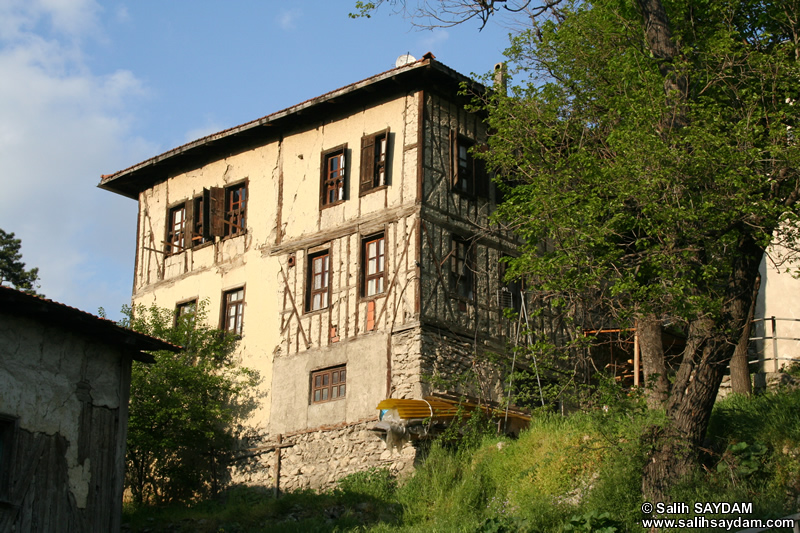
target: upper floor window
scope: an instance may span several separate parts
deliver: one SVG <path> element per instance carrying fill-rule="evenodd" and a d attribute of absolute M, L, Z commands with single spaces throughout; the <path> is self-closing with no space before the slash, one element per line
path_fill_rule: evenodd
<path fill-rule="evenodd" d="M 306 308 L 308 312 L 327 308 L 329 304 L 330 257 L 330 251 L 326 250 L 309 255 L 308 263 L 308 267 L 306 299 Z"/>
<path fill-rule="evenodd" d="M 166 241 L 166 250 L 167 254 L 175 254 L 183 251 L 186 247 L 186 204 L 181 204 L 168 210 L 167 232 Z"/>
<path fill-rule="evenodd" d="M 488 187 L 489 183 L 484 161 L 473 157 L 473 152 L 479 148 L 473 140 L 457 134 L 455 130 L 451 130 L 450 136 L 451 152 L 451 177 L 452 189 L 460 193 L 470 196 L 477 196 L 488 197 Z"/>
<path fill-rule="evenodd" d="M 385 277 L 385 242 L 384 233 L 365 238 L 362 242 L 362 278 L 363 282 L 362 291 L 362 296 L 368 297 L 378 295 L 384 293 Z"/>
<path fill-rule="evenodd" d="M 226 332 L 241 336 L 243 327 L 244 295 L 244 288 L 241 288 L 223 292 L 222 325 L 222 329 Z"/>
<path fill-rule="evenodd" d="M 243 182 L 224 188 L 213 187 L 203 190 L 203 194 L 167 210 L 166 254 L 174 254 L 210 241 L 215 237 L 237 236 L 246 232 L 247 183 Z"/>
<path fill-rule="evenodd" d="M 342 145 L 322 153 L 321 170 L 321 206 L 324 207 L 337 204 L 344 201 L 345 197 L 346 161 L 346 145 Z"/>
<path fill-rule="evenodd" d="M 225 188 L 225 198 L 224 227 L 223 236 L 229 236 L 244 233 L 246 228 L 246 212 L 247 190 L 246 184 L 243 183 Z"/>
<path fill-rule="evenodd" d="M 360 189 L 359 195 L 364 195 L 372 190 L 383 186 L 388 185 L 388 174 L 389 170 L 388 161 L 389 135 L 389 128 L 380 132 L 362 137 L 361 146 Z"/>
<path fill-rule="evenodd" d="M 459 237 L 454 236 L 452 240 L 450 279 L 450 286 L 453 296 L 463 301 L 459 307 L 462 311 L 466 309 L 465 301 L 474 301 L 474 295 L 475 251 L 469 240 Z"/>
<path fill-rule="evenodd" d="M 500 285 L 498 296 L 499 309 L 510 309 L 516 312 L 521 311 L 522 301 L 522 282 L 518 279 L 508 281 L 505 279 L 508 268 L 508 264 L 506 260 L 501 260 L 499 264 L 499 268 L 498 272 Z"/>
<path fill-rule="evenodd" d="M 191 246 L 197 246 L 204 243 L 208 240 L 205 236 L 205 217 L 208 216 L 204 213 L 205 205 L 204 195 L 192 199 L 192 220 L 188 221 L 192 225 Z"/>

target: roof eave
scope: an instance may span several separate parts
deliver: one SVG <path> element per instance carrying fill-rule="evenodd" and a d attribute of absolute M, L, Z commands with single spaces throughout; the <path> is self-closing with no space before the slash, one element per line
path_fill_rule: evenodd
<path fill-rule="evenodd" d="M 150 171 L 157 166 L 172 162 L 179 156 L 199 153 L 203 149 L 221 141 L 231 141 L 234 137 L 244 135 L 257 129 L 271 126 L 292 116 L 302 114 L 305 110 L 318 109 L 320 105 L 368 88 L 383 82 L 405 76 L 414 71 L 434 69 L 459 83 L 463 81 L 470 82 L 468 78 L 434 59 L 432 54 L 426 54 L 423 58 L 413 63 L 387 71 L 266 116 L 202 138 L 178 147 L 113 174 L 103 176 L 98 187 L 136 200 L 144 184 L 129 182 L 137 175 Z M 474 82 L 479 91 L 483 87 Z"/>

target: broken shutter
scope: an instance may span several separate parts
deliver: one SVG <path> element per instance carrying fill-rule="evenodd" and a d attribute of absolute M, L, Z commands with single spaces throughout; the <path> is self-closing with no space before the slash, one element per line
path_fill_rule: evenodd
<path fill-rule="evenodd" d="M 184 234 L 184 247 L 187 249 L 193 247 L 193 230 L 194 226 L 193 199 L 189 198 L 185 203 L 185 211 Z"/>
<path fill-rule="evenodd" d="M 223 188 L 211 187 L 212 188 L 203 190 L 203 237 L 207 240 L 213 240 L 213 237 L 220 237 L 224 236 L 224 208 L 225 192 Z"/>
<path fill-rule="evenodd" d="M 375 135 L 363 136 L 361 142 L 361 157 L 360 180 L 360 190 L 359 194 L 363 195 L 369 191 L 374 187 L 375 163 Z"/>

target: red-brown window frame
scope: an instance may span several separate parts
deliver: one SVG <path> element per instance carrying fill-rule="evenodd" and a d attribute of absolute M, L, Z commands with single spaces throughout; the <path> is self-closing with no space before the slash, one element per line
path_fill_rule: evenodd
<path fill-rule="evenodd" d="M 372 191 L 386 187 L 389 183 L 390 160 L 390 131 L 388 127 L 387 129 L 362 137 L 361 146 L 360 176 L 359 195 L 362 196 Z"/>
<path fill-rule="evenodd" d="M 165 241 L 167 255 L 172 255 L 182 252 L 187 248 L 186 243 L 186 237 L 187 215 L 186 202 L 169 208 L 167 215 L 167 233 Z M 181 212 L 181 220 L 177 225 L 175 221 L 175 215 Z"/>
<path fill-rule="evenodd" d="M 368 236 L 362 239 L 361 255 L 362 259 L 361 272 L 362 283 L 361 294 L 362 298 L 368 298 L 377 297 L 383 295 L 386 289 L 386 245 L 385 232 L 382 232 Z M 369 272 L 370 261 L 374 258 L 369 254 L 369 244 L 381 241 L 383 246 L 383 252 L 380 251 L 380 246 L 376 247 L 376 252 L 374 259 L 377 262 L 380 267 L 375 273 L 371 274 Z M 369 284 L 372 279 L 381 285 L 381 289 L 373 294 L 368 294 Z"/>
<path fill-rule="evenodd" d="M 243 320 L 245 297 L 245 291 L 244 287 L 234 288 L 223 292 L 222 301 L 221 324 L 220 329 L 228 333 L 241 336 L 243 331 Z M 231 297 L 237 293 L 241 293 L 241 297 L 236 300 L 231 300 Z M 230 327 L 231 317 L 234 317 L 234 325 Z M 234 314 L 230 315 L 233 310 Z"/>
<path fill-rule="evenodd" d="M 322 152 L 321 157 L 321 168 L 320 208 L 324 208 L 339 204 L 345 201 L 346 197 L 347 177 L 347 145 L 344 144 Z M 334 160 L 339 162 L 338 168 L 332 169 L 331 164 Z M 333 197 L 329 196 L 332 192 Z"/>
<path fill-rule="evenodd" d="M 337 366 L 311 372 L 310 387 L 310 404 L 324 403 L 345 398 L 347 385 L 346 378 L 346 364 Z"/>
<path fill-rule="evenodd" d="M 330 294 L 331 266 L 332 264 L 330 250 L 327 249 L 308 254 L 307 269 L 306 312 L 313 312 L 328 308 L 330 304 Z M 320 294 L 321 302 L 320 307 L 314 307 L 314 297 Z M 316 288 L 314 283 L 318 277 L 322 282 L 322 287 Z M 319 271 L 316 269 L 319 264 L 320 268 Z M 327 259 L 327 265 L 324 264 Z"/>
<path fill-rule="evenodd" d="M 192 207 L 191 211 L 192 215 L 191 226 L 191 247 L 196 247 L 206 243 L 208 240 L 205 236 L 205 219 L 207 215 L 205 207 L 204 195 L 200 195 L 190 200 Z"/>
<path fill-rule="evenodd" d="M 197 311 L 198 302 L 199 301 L 195 298 L 176 303 L 175 311 L 175 317 L 174 324 L 176 327 L 183 317 L 187 317 L 187 315 L 195 315 Z M 192 320 L 194 319 L 192 316 Z"/>
<path fill-rule="evenodd" d="M 234 236 L 246 233 L 247 182 L 242 182 L 224 188 L 225 189 L 224 233 L 224 237 Z"/>
<path fill-rule="evenodd" d="M 474 140 L 462 135 L 457 134 L 456 130 L 450 130 L 451 161 L 451 187 L 453 191 L 471 197 L 478 196 L 488 198 L 489 194 L 489 180 L 484 160 L 473 158 L 473 152 L 485 150 L 486 146 L 481 146 Z"/>

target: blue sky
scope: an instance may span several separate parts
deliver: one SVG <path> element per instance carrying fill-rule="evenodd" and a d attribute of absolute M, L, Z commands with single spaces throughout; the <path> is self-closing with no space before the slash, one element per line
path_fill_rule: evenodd
<path fill-rule="evenodd" d="M 23 261 L 40 269 L 41 292 L 53 299 L 93 313 L 103 306 L 111 318 L 118 319 L 120 306 L 130 301 L 135 240 L 136 202 L 96 188 L 102 174 L 111 173 L 207 134 L 238 125 L 391 68 L 398 56 L 407 52 L 418 58 L 429 51 L 445 64 L 465 74 L 488 72 L 502 57 L 509 30 L 494 22 L 479 32 L 477 22 L 452 28 L 418 31 L 400 15 L 384 10 L 371 19 L 349 19 L 355 1 L 175 0 L 0 0 L 0 227 L 22 239 Z"/>

